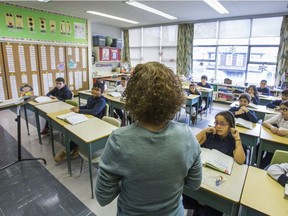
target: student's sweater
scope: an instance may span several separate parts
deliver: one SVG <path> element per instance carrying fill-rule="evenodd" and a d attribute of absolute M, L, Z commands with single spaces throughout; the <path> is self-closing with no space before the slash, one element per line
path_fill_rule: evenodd
<path fill-rule="evenodd" d="M 205 88 L 212 88 L 210 84 L 206 82 L 205 86 L 204 84 L 203 86 L 202 82 L 198 82 L 197 85 L 198 86 Z"/>
<path fill-rule="evenodd" d="M 67 85 L 64 86 L 60 89 L 59 89 L 56 87 L 51 90 L 51 91 L 46 94 L 46 96 L 55 96 L 58 100 L 63 101 L 67 100 L 72 98 L 72 94 Z"/>
<path fill-rule="evenodd" d="M 103 96 L 99 97 L 95 97 L 91 96 L 87 99 L 87 104 L 83 106 L 79 106 L 79 113 L 85 114 L 89 114 L 101 119 L 104 115 L 105 114 L 106 102 L 105 98 Z"/>
<path fill-rule="evenodd" d="M 278 105 L 279 107 L 282 102 L 282 100 L 275 100 L 271 102 L 266 104 L 266 107 L 269 108 L 275 109 Z"/>
<path fill-rule="evenodd" d="M 262 93 L 262 95 L 268 95 L 269 97 L 270 93 L 270 89 L 267 87 L 263 88 L 259 87 L 258 86 L 257 91 Z"/>
<path fill-rule="evenodd" d="M 282 127 L 283 128 L 288 129 L 288 120 L 285 120 L 283 116 L 281 114 L 277 114 L 279 115 L 276 115 L 266 120 L 265 122 L 270 124 L 273 125 L 277 125 L 278 128 Z"/>
<path fill-rule="evenodd" d="M 242 113 L 241 115 L 236 115 L 235 113 L 237 110 L 238 112 L 241 107 L 238 107 L 234 106 L 236 107 L 232 107 L 228 110 L 234 114 L 235 118 L 241 118 L 245 120 L 249 121 L 253 123 L 257 123 L 258 121 L 258 119 L 254 111 L 250 110 L 246 113 Z"/>
<path fill-rule="evenodd" d="M 256 105 L 260 104 L 259 103 L 259 97 L 255 95 L 253 98 L 251 96 L 251 102 Z"/>
<path fill-rule="evenodd" d="M 288 183 L 288 163 L 283 163 L 281 164 L 274 164 L 269 167 L 267 171 L 268 174 L 277 181 L 283 186 L 285 186 L 286 183 Z"/>

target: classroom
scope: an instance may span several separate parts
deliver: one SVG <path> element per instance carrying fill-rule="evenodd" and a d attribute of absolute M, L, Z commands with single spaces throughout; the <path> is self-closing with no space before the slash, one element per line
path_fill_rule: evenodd
<path fill-rule="evenodd" d="M 288 215 L 288 8 L 287 1 L 237 1 L 212 0 L 172 1 L 88 1 L 35 0 L 31 1 L 0 1 L 0 8 L 0 215 L 95 215 L 99 216 L 128 215 L 169 215 L 173 216 L 212 215 Z M 154 144 L 164 143 L 161 147 Z"/>

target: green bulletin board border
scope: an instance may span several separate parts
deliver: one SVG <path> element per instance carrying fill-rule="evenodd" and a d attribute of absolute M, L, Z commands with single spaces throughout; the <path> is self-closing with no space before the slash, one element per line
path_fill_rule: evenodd
<path fill-rule="evenodd" d="M 64 15 L 25 7 L 11 4 L 7 3 L 0 2 L 0 39 L 7 40 L 18 40 L 32 42 L 39 42 L 66 43 L 78 45 L 88 45 L 88 26 L 87 19 L 74 17 L 68 15 Z"/>

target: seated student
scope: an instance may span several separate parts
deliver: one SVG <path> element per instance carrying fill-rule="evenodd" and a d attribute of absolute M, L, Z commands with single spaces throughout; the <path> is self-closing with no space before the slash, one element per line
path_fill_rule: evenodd
<path fill-rule="evenodd" d="M 281 109 L 280 108 L 280 104 L 283 102 L 284 102 L 288 101 L 288 89 L 284 90 L 283 90 L 281 94 L 281 100 L 275 100 L 271 102 L 266 104 L 266 107 L 271 108 L 277 110 Z"/>
<path fill-rule="evenodd" d="M 102 95 L 102 89 L 101 83 L 97 82 L 93 84 L 92 92 L 92 96 L 90 96 L 87 100 L 87 104 L 83 106 L 75 107 L 71 108 L 71 111 L 78 113 L 87 114 L 89 114 L 101 119 L 104 115 L 105 114 L 106 102 L 105 98 Z M 70 142 L 71 155 L 71 159 L 77 158 L 79 155 L 78 147 L 76 143 L 72 142 Z M 60 162 L 64 160 L 66 160 L 67 156 L 66 151 L 62 151 L 62 152 L 54 157 L 55 162 Z"/>
<path fill-rule="evenodd" d="M 251 99 L 251 101 L 252 103 L 257 105 L 258 103 L 259 105 L 259 97 L 257 89 L 255 85 L 250 85 L 246 90 L 246 92 L 250 95 Z"/>
<path fill-rule="evenodd" d="M 250 95 L 246 93 L 244 93 L 240 95 L 239 100 L 239 108 L 238 106 L 232 107 L 228 110 L 230 111 L 234 114 L 235 118 L 241 118 L 248 121 L 255 123 L 259 122 L 258 121 L 258 119 L 254 111 L 250 110 L 247 108 L 250 102 Z"/>
<path fill-rule="evenodd" d="M 279 164 L 274 164 L 270 166 L 269 167 L 267 171 L 268 174 L 279 183 L 283 186 L 285 186 L 286 183 L 288 183 L 288 163 L 283 163 Z"/>
<path fill-rule="evenodd" d="M 65 102 L 67 100 L 72 98 L 72 94 L 68 87 L 65 83 L 65 81 L 63 77 L 59 77 L 55 79 L 56 85 L 56 87 L 54 88 L 45 95 L 48 96 L 52 99 L 56 99 L 56 98 L 61 101 Z M 49 130 L 49 127 L 48 122 L 47 120 L 45 126 L 43 129 L 41 133 L 41 135 L 45 135 L 48 134 Z"/>
<path fill-rule="evenodd" d="M 281 113 L 272 117 L 269 119 L 263 122 L 263 126 L 271 130 L 271 132 L 280 136 L 284 136 L 288 135 L 288 101 L 284 102 L 282 102 L 279 109 Z"/>
<path fill-rule="evenodd" d="M 210 84 L 208 82 L 207 84 L 208 77 L 206 75 L 202 75 L 201 78 L 201 82 L 198 82 L 197 85 L 198 86 L 206 88 L 212 88 Z M 209 97 L 207 100 L 207 97 L 202 97 L 203 100 L 205 100 L 205 107 L 203 109 L 204 112 L 208 107 L 209 109 L 209 106 L 211 102 L 212 98 Z"/>
<path fill-rule="evenodd" d="M 187 94 L 188 96 L 192 94 L 193 95 L 200 95 L 199 101 L 199 105 L 198 108 L 200 108 L 202 103 L 202 101 L 201 92 L 198 91 L 196 87 L 196 84 L 195 83 L 191 83 L 189 86 L 189 91 L 188 89 Z M 195 111 L 196 113 L 196 108 L 197 104 L 193 105 L 191 113 L 191 118 L 193 125 L 195 122 L 196 118 Z M 188 106 L 186 106 L 186 110 L 187 110 L 189 114 L 190 112 L 190 107 Z M 200 112 L 200 109 L 199 110 Z"/>
<path fill-rule="evenodd" d="M 270 90 L 267 86 L 267 80 L 261 80 L 260 85 L 261 86 L 257 88 L 259 94 L 265 95 L 269 96 L 270 94 Z"/>
<path fill-rule="evenodd" d="M 228 111 L 223 111 L 216 114 L 215 119 L 215 126 L 206 128 L 196 135 L 196 137 L 201 146 L 202 147 L 212 149 L 216 149 L 225 154 L 233 157 L 236 162 L 240 165 L 244 163 L 246 158 L 244 150 L 242 145 L 240 136 L 239 132 L 235 128 L 235 121 L 234 117 L 232 113 Z M 183 203 L 185 208 L 192 209 L 199 215 L 205 215 L 222 216 L 222 212 L 205 205 L 205 206 L 201 205 L 195 200 L 183 194 Z"/>
<path fill-rule="evenodd" d="M 124 76 L 122 76 L 121 79 L 119 86 L 118 84 L 117 86 L 115 90 L 115 91 L 120 93 L 123 94 L 124 90 L 125 92 L 127 82 L 127 78 Z M 124 115 L 121 109 L 116 108 L 114 109 L 116 113 L 120 118 L 122 122 L 122 125 L 126 124 L 124 122 Z M 115 117 L 117 117 L 116 115 Z"/>

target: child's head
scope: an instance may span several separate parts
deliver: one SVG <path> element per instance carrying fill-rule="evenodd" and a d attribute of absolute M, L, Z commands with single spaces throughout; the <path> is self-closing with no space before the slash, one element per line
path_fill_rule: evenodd
<path fill-rule="evenodd" d="M 93 98 L 94 97 L 100 97 L 102 94 L 102 86 L 100 82 L 96 82 L 96 84 L 95 82 L 91 91 L 92 93 Z"/>
<path fill-rule="evenodd" d="M 261 80 L 260 84 L 260 88 L 265 88 L 267 85 L 267 80 Z"/>
<path fill-rule="evenodd" d="M 253 94 L 257 96 L 258 94 L 258 93 L 257 89 L 255 85 L 251 85 L 247 88 L 246 92 L 250 93 L 248 94 Z"/>
<path fill-rule="evenodd" d="M 288 118 L 288 101 L 284 102 L 282 102 L 280 106 L 280 111 L 282 115 L 287 122 Z"/>
<path fill-rule="evenodd" d="M 240 95 L 239 100 L 239 106 L 243 106 L 247 107 L 249 105 L 251 98 L 249 94 L 245 93 L 244 93 Z"/>
<path fill-rule="evenodd" d="M 123 77 L 122 75 L 121 80 L 120 82 L 123 87 L 127 86 L 126 85 L 127 79 L 124 75 Z"/>
<path fill-rule="evenodd" d="M 233 115 L 230 111 L 224 111 L 217 113 L 215 117 L 215 126 L 217 134 L 222 137 L 226 137 L 229 133 L 230 132 L 230 128 L 235 128 L 235 119 Z"/>
<path fill-rule="evenodd" d="M 92 91 L 95 87 L 95 89 L 100 89 L 101 95 L 103 93 L 105 89 L 104 90 L 104 85 L 105 84 L 101 83 L 98 79 L 93 85 Z"/>
<path fill-rule="evenodd" d="M 33 88 L 27 83 L 26 83 L 22 85 L 20 89 L 21 93 L 22 92 L 28 93 L 27 92 L 33 91 Z"/>
<path fill-rule="evenodd" d="M 284 90 L 283 90 L 281 94 L 281 97 L 283 102 L 288 100 L 288 89 Z"/>
<path fill-rule="evenodd" d="M 195 83 L 191 83 L 189 86 L 189 90 L 192 92 L 194 92 L 196 89 L 196 84 Z"/>
<path fill-rule="evenodd" d="M 56 87 L 59 89 L 63 88 L 65 85 L 65 81 L 63 77 L 58 77 L 58 79 L 57 77 L 55 81 L 56 83 Z"/>
<path fill-rule="evenodd" d="M 202 75 L 201 78 L 201 82 L 204 86 L 205 85 L 208 79 L 208 78 L 206 75 Z"/>

